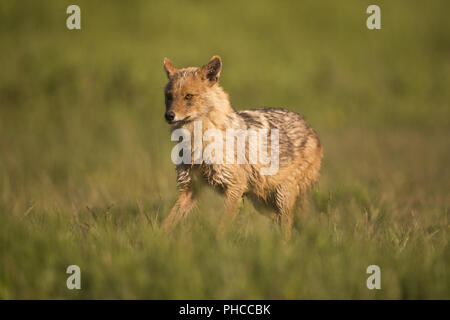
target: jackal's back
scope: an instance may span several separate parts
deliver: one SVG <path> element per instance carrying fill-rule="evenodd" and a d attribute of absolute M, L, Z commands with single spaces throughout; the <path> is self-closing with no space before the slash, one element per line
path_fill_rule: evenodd
<path fill-rule="evenodd" d="M 317 157 L 321 158 L 322 149 L 319 138 L 316 133 L 301 115 L 292 111 L 280 108 L 261 108 L 259 109 L 239 111 L 238 115 L 243 118 L 248 128 L 276 129 L 279 131 L 279 149 L 280 165 L 285 166 L 299 159 L 309 162 L 314 161 Z"/>

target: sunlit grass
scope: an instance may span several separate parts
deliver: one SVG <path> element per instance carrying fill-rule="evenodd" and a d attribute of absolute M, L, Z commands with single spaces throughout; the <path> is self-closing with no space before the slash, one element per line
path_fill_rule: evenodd
<path fill-rule="evenodd" d="M 79 0 L 82 13 L 82 31 L 68 31 L 65 27 L 65 8 L 72 2 L 5 1 L 0 8 L 1 69 L 0 84 L 0 298 L 211 298 L 215 299 L 382 298 L 450 298 L 449 202 L 450 176 L 447 163 L 449 156 L 450 83 L 448 1 L 422 3 L 378 1 L 382 10 L 382 31 L 370 31 L 365 28 L 365 8 L 370 4 L 356 0 L 343 4 L 332 1 L 281 2 L 269 1 L 240 2 L 176 1 L 103 4 Z M 225 61 L 221 81 L 237 110 L 264 106 L 285 107 L 302 113 L 317 131 L 324 147 L 324 161 L 319 185 L 311 192 L 309 205 L 298 209 L 292 242 L 285 244 L 279 230 L 245 200 L 234 228 L 221 240 L 214 236 L 222 208 L 222 197 L 205 188 L 192 215 L 170 235 L 162 231 L 161 224 L 176 198 L 175 171 L 170 158 L 171 145 L 168 128 L 163 119 L 163 88 L 166 81 L 161 62 L 167 55 L 178 66 L 201 65 L 216 53 Z M 382 267 L 382 290 L 371 291 L 366 288 L 366 267 L 374 263 Z M 72 264 L 81 266 L 83 290 L 67 290 L 65 269 Z"/>

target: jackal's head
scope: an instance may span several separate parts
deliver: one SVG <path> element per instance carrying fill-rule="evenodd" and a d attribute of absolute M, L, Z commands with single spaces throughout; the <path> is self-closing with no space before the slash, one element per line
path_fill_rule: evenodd
<path fill-rule="evenodd" d="M 179 69 L 173 65 L 169 59 L 164 58 L 164 67 L 169 81 L 165 88 L 165 103 L 166 107 L 165 118 L 168 123 L 173 125 L 186 123 L 200 118 L 208 114 L 213 108 L 217 108 L 223 102 L 228 103 L 227 97 L 224 91 L 218 86 L 218 81 L 222 67 L 222 62 L 220 56 L 214 56 L 201 68 L 196 67 L 182 68 Z"/>

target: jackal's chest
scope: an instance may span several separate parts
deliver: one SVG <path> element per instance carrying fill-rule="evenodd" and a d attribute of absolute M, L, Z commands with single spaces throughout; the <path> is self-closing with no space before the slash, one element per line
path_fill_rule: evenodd
<path fill-rule="evenodd" d="M 199 165 L 195 165 L 194 171 L 198 177 L 211 186 L 216 187 L 220 189 L 224 189 L 230 182 L 228 178 L 229 175 L 226 170 L 223 166 L 211 164 L 206 164 L 204 163 Z"/>

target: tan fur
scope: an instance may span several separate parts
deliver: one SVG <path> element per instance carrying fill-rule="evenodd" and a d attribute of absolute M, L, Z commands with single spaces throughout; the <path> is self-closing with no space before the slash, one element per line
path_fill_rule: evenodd
<path fill-rule="evenodd" d="M 221 230 L 232 222 L 238 211 L 243 196 L 250 198 L 257 208 L 269 208 L 275 221 L 281 224 L 286 239 L 290 239 L 294 215 L 293 211 L 297 198 L 305 195 L 309 188 L 318 178 L 322 154 L 322 147 L 315 132 L 299 114 L 283 109 L 269 108 L 241 111 L 237 112 L 231 106 L 228 95 L 218 83 L 222 65 L 220 57 L 215 56 L 201 68 L 194 67 L 178 69 L 166 58 L 163 65 L 170 81 L 165 88 L 166 100 L 166 112 L 173 112 L 176 118 L 171 124 L 172 130 L 181 127 L 190 131 L 193 141 L 193 120 L 201 120 L 203 132 L 212 127 L 224 131 L 229 128 L 240 129 L 279 129 L 279 171 L 273 175 L 263 175 L 259 172 L 263 164 L 248 164 L 249 151 L 247 146 L 245 164 L 182 164 L 177 166 L 177 180 L 180 196 L 163 224 L 169 229 L 189 214 L 194 205 L 194 196 L 192 184 L 192 175 L 197 172 L 209 184 L 223 191 L 225 195 L 225 208 L 219 229 Z"/>

